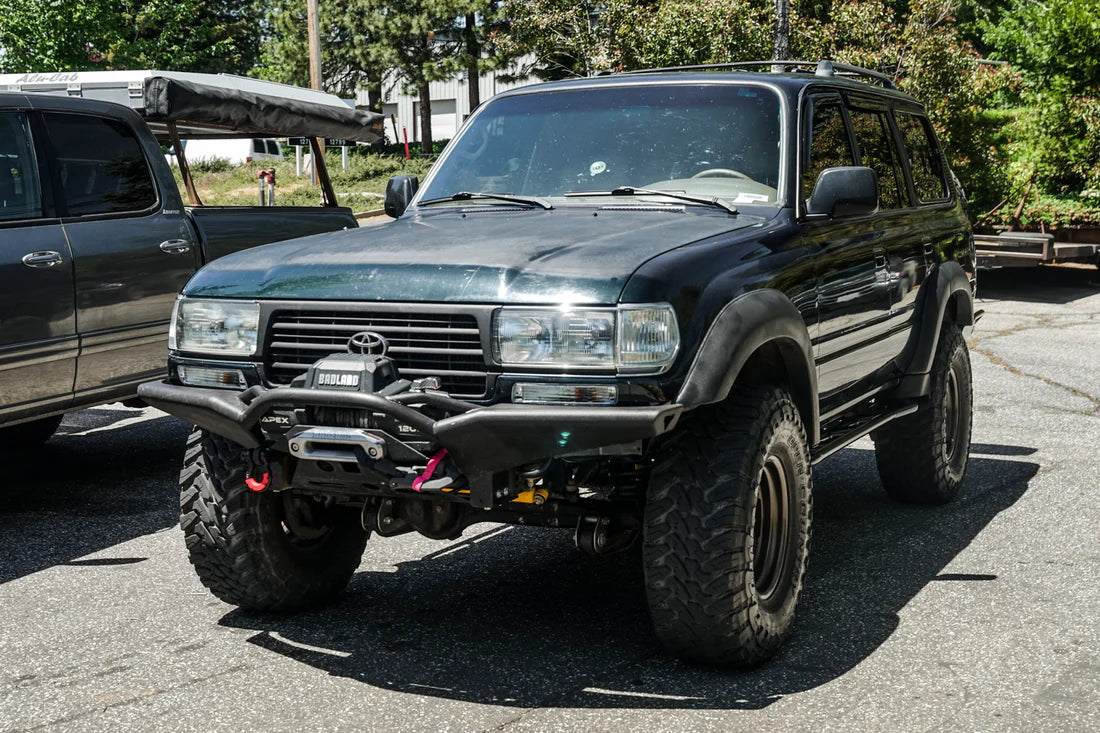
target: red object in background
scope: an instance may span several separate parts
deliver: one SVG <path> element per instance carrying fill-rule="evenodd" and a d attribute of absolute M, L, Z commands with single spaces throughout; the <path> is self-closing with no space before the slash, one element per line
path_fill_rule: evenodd
<path fill-rule="evenodd" d="M 403 126 L 402 129 L 402 133 L 404 140 L 404 144 L 406 160 L 409 160 L 411 156 L 410 157 L 409 146 L 407 136 L 407 128 Z"/>

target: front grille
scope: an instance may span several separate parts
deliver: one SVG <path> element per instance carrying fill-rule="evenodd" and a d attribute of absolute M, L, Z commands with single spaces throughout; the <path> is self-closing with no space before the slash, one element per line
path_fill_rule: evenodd
<path fill-rule="evenodd" d="M 320 358 L 337 353 L 346 353 L 348 339 L 359 331 L 372 331 L 382 334 L 390 344 L 388 355 L 395 361 L 402 376 L 411 379 L 427 376 L 439 376 L 445 391 L 466 398 L 482 397 L 486 392 L 487 371 L 482 351 L 477 320 L 469 314 L 443 314 L 313 310 L 275 312 L 270 319 L 264 351 L 268 377 L 274 383 L 288 383 Z"/>

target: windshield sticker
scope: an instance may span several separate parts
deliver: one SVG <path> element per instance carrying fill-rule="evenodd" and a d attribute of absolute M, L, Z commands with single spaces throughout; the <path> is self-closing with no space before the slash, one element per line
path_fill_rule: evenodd
<path fill-rule="evenodd" d="M 594 161 L 590 166 L 590 176 L 594 177 L 606 171 L 608 167 L 604 161 Z"/>
<path fill-rule="evenodd" d="M 771 198 L 767 195 L 741 192 L 737 196 L 733 203 L 746 203 L 767 202 Z"/>

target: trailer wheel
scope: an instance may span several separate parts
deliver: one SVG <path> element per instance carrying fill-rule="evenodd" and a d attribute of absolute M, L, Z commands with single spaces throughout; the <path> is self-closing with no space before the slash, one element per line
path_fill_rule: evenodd
<path fill-rule="evenodd" d="M 245 485 L 246 469 L 241 447 L 224 438 L 196 429 L 189 436 L 180 477 L 181 499 L 181 523 L 190 560 L 203 585 L 221 600 L 250 610 L 281 611 L 319 605 L 339 595 L 360 563 L 368 535 L 360 524 L 358 513 L 339 506 L 328 506 L 314 498 L 295 496 L 293 492 L 252 491 Z"/>

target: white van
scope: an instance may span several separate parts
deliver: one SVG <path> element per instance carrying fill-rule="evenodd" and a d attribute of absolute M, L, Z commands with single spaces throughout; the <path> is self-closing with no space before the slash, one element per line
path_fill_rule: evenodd
<path fill-rule="evenodd" d="M 222 159 L 228 160 L 233 165 L 251 163 L 255 161 L 280 161 L 285 159 L 279 141 L 273 138 L 240 138 L 238 139 L 195 139 L 182 141 L 187 160 L 192 163 Z M 175 165 L 176 160 L 174 155 L 169 155 L 169 161 Z"/>

